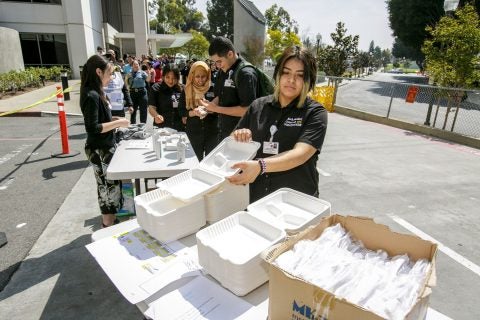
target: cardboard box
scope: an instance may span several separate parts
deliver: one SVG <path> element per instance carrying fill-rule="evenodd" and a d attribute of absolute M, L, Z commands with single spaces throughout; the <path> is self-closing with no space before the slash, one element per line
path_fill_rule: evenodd
<path fill-rule="evenodd" d="M 365 320 L 375 320 L 383 318 L 367 310 L 353 304 L 301 279 L 289 274 L 273 264 L 274 260 L 285 251 L 291 250 L 296 243 L 303 239 L 316 240 L 327 227 L 340 223 L 355 238 L 361 240 L 368 249 L 374 250 L 383 249 L 391 256 L 407 253 L 412 261 L 424 258 L 430 261 L 432 265 L 423 286 L 417 302 L 408 314 L 405 319 L 424 319 L 426 315 L 431 288 L 435 285 L 435 258 L 437 250 L 437 245 L 433 243 L 411 235 L 400 234 L 392 231 L 386 226 L 375 223 L 371 218 L 333 215 L 324 219 L 317 225 L 307 229 L 277 246 L 268 253 L 265 259 L 269 265 L 269 320 L 276 320 L 290 319 L 294 320 L 338 320 L 342 319 Z"/>

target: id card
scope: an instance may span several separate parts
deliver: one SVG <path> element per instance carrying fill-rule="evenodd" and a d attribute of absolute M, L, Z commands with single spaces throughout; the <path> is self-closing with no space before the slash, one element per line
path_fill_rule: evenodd
<path fill-rule="evenodd" d="M 233 80 L 231 79 L 227 79 L 226 81 L 225 79 L 224 86 L 225 87 L 235 87 L 234 84 Z"/>
<path fill-rule="evenodd" d="M 266 154 L 270 154 L 275 155 L 279 153 L 279 143 L 277 142 L 264 141 L 263 144 L 263 153 Z"/>

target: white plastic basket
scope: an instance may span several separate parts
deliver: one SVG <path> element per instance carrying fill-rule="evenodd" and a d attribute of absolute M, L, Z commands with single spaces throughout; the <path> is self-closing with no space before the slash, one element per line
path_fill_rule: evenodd
<path fill-rule="evenodd" d="M 261 257 L 261 253 L 266 249 L 284 239 L 286 235 L 285 231 L 267 223 L 245 212 L 238 212 L 214 224 L 199 231 L 196 235 L 199 260 L 200 265 L 226 288 L 238 296 L 243 296 L 268 281 L 268 272 L 265 263 Z"/>
<path fill-rule="evenodd" d="M 143 194 L 134 198 L 138 224 L 151 236 L 161 242 L 168 242 L 173 241 L 194 233 L 200 229 L 206 222 L 205 218 L 206 216 L 204 199 L 200 198 L 194 201 L 187 203 L 181 201 L 173 197 L 167 192 L 158 189 Z"/>
<path fill-rule="evenodd" d="M 234 174 L 239 169 L 232 169 L 231 166 L 238 162 L 253 159 L 257 152 L 261 144 L 253 141 L 248 143 L 235 141 L 233 137 L 227 137 L 213 150 L 202 160 L 199 166 L 201 169 L 216 173 L 223 176 L 229 176 Z"/>
<path fill-rule="evenodd" d="M 161 189 L 167 191 L 173 196 L 185 202 L 188 202 L 198 198 L 218 187 L 225 179 L 225 178 L 214 173 L 203 170 L 196 168 L 198 169 L 191 169 L 176 175 L 160 182 L 156 185 Z"/>
<path fill-rule="evenodd" d="M 323 216 L 330 215 L 331 211 L 331 204 L 326 201 L 294 190 L 289 188 L 282 188 L 269 195 L 249 205 L 247 209 L 250 214 L 262 220 L 275 225 L 290 234 L 298 232 L 310 225 L 318 223 Z"/>
<path fill-rule="evenodd" d="M 219 221 L 236 212 L 245 210 L 249 204 L 249 185 L 234 185 L 225 180 L 217 189 L 216 189 L 205 195 L 206 217 L 207 222 L 212 223 Z"/>

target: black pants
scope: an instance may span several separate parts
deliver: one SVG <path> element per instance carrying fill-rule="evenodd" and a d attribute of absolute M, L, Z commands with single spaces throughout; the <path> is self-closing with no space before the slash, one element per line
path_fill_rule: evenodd
<path fill-rule="evenodd" d="M 130 95 L 132 100 L 133 106 L 134 111 L 132 112 L 130 121 L 131 125 L 136 123 L 136 117 L 137 111 L 139 108 L 140 112 L 140 123 L 146 123 L 147 119 L 147 113 L 148 101 L 147 90 L 145 89 L 140 89 L 136 92 L 134 88 L 130 90 Z"/>
<path fill-rule="evenodd" d="M 216 115 L 209 115 L 202 120 L 198 117 L 188 117 L 186 125 L 186 132 L 191 144 L 194 151 L 199 161 L 200 161 L 218 145 L 219 141 L 219 135 L 218 126 L 217 122 L 218 118 Z"/>

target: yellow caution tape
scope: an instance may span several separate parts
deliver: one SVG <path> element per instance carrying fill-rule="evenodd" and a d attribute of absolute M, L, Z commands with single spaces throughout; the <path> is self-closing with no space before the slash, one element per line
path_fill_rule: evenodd
<path fill-rule="evenodd" d="M 61 90 L 58 90 L 53 94 L 47 97 L 28 106 L 23 108 L 17 109 L 14 110 L 1 113 L 0 112 L 0 117 L 8 115 L 15 113 L 32 108 L 33 107 L 43 103 L 46 102 L 54 97 L 56 97 L 57 94 L 61 92 Z M 70 87 L 69 87 L 62 92 L 66 93 L 69 92 L 72 90 L 72 86 Z M 80 84 L 78 83 L 79 84 L 74 84 L 76 85 Z"/>

